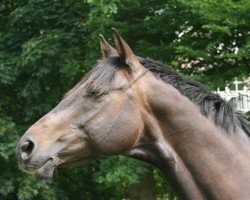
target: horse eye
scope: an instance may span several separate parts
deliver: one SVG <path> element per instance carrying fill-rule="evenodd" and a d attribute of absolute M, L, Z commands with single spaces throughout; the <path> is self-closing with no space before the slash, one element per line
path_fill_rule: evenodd
<path fill-rule="evenodd" d="M 91 98 L 95 100 L 97 100 L 102 97 L 102 96 L 106 94 L 106 92 L 102 92 L 94 90 L 90 90 L 92 91 L 87 91 L 87 92 L 84 96 Z"/>
<path fill-rule="evenodd" d="M 91 96 L 90 97 L 98 95 L 97 94 L 97 92 L 93 91 L 89 91 L 87 94 L 87 96 Z"/>
<path fill-rule="evenodd" d="M 82 124 L 77 124 L 77 127 L 80 129 L 85 129 L 85 126 Z"/>
<path fill-rule="evenodd" d="M 96 91 L 90 90 L 92 91 L 88 91 L 82 96 L 87 97 L 94 97 L 98 96 L 98 93 Z"/>

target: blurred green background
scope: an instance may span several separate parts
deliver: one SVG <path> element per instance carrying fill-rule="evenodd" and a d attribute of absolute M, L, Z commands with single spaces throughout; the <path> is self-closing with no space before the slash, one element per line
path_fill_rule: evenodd
<path fill-rule="evenodd" d="M 250 76 L 250 0 L 244 0 L 90 0 L 1 0 L 0 5 L 0 199 L 10 200 L 15 199 L 75 199 L 97 200 L 144 199 L 177 199 L 166 182 L 155 168 L 139 161 L 120 156 L 97 161 L 88 166 L 64 169 L 59 169 L 52 181 L 39 181 L 19 170 L 15 154 L 15 147 L 18 140 L 28 127 L 50 110 L 59 102 L 63 94 L 78 82 L 85 73 L 89 71 L 101 56 L 99 45 L 98 33 L 102 33 L 112 44 L 111 27 L 116 27 L 138 56 L 152 58 L 168 64 L 176 70 L 201 82 L 211 89 L 215 89 L 219 86 L 224 87 L 226 81 L 230 81 L 235 77 L 240 78 Z"/>

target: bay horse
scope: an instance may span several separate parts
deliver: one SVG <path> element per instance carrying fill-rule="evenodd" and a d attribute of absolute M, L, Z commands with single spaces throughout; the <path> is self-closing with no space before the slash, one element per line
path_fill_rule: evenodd
<path fill-rule="evenodd" d="M 116 155 L 125 155 L 148 162 L 161 170 L 181 199 L 200 200 L 204 199 L 225 200 L 233 199 L 250 200 L 250 134 L 248 122 L 227 102 L 198 83 L 183 77 L 168 67 L 151 59 L 137 57 L 125 41 L 116 30 L 112 29 L 116 47 L 114 48 L 100 35 L 101 48 L 104 59 L 100 60 L 97 64 L 75 87 L 69 91 L 58 105 L 29 128 L 20 140 L 17 146 L 17 154 L 20 166 L 24 170 L 30 174 L 43 179 L 51 178 L 55 169 L 61 166 L 68 166 L 83 165 L 98 159 Z"/>

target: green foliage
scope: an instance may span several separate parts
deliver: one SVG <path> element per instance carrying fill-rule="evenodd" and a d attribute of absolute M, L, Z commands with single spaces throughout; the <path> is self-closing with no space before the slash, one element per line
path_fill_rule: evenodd
<path fill-rule="evenodd" d="M 228 81 L 237 76 L 241 77 L 250 75 L 249 60 L 250 56 L 249 39 L 249 27 L 250 17 L 249 19 L 250 3 L 246 0 L 239 1 L 227 0 L 214 0 L 207 2 L 196 0 L 189 1 L 183 0 L 179 0 L 197 20 L 192 21 L 187 19 L 186 27 L 190 27 L 190 31 L 184 34 L 180 39 L 178 49 L 182 48 L 183 51 L 179 51 L 182 57 L 190 61 L 200 58 L 200 61 L 192 65 L 191 70 L 192 74 L 205 74 L 207 77 L 205 83 L 214 89 L 219 86 L 224 86 L 226 81 Z"/>
<path fill-rule="evenodd" d="M 162 178 L 162 174 L 161 173 L 158 169 L 154 169 L 153 172 L 156 185 L 156 189 L 158 194 L 159 194 L 157 200 L 177 200 L 177 198 L 174 191 L 170 188 L 169 184 Z"/>
<path fill-rule="evenodd" d="M 191 75 L 211 88 L 215 88 L 236 77 L 249 76 L 250 37 L 249 33 L 250 19 L 250 0 L 212 0 L 208 1 L 192 0 L 171 0 L 167 1 L 159 0 L 77 0 L 56 0 L 52 1 L 40 0 L 10 0 L 0 2 L 0 164 L 0 199 L 83 199 L 122 199 L 130 186 L 139 181 L 141 176 L 147 171 L 147 167 L 140 162 L 122 157 L 116 157 L 96 162 L 91 166 L 59 170 L 58 177 L 49 182 L 41 182 L 25 174 L 18 169 L 15 153 L 15 147 L 18 140 L 28 127 L 57 104 L 63 94 L 78 81 L 93 65 L 100 56 L 98 34 L 103 33 L 112 44 L 110 27 L 116 27 L 127 40 L 136 53 L 141 56 L 153 58 L 169 64 L 177 70 L 187 75 Z M 159 199 L 174 199 L 174 195 L 156 170 L 154 172 Z"/>
<path fill-rule="evenodd" d="M 110 191 L 108 190 L 115 191 L 117 192 L 116 198 L 122 199 L 124 197 L 126 190 L 128 190 L 131 185 L 136 183 L 139 182 L 140 177 L 144 175 L 147 170 L 147 169 L 146 165 L 136 160 L 120 156 L 116 157 L 112 157 L 108 159 L 106 159 L 102 161 L 97 165 L 95 169 L 96 173 L 94 174 L 93 179 L 97 183 L 97 188 L 102 191 L 105 187 L 105 190 Z"/>

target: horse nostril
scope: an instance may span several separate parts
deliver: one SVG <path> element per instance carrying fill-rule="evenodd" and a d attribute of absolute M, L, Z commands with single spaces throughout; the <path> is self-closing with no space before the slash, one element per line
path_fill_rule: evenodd
<path fill-rule="evenodd" d="M 22 159 L 26 159 L 30 157 L 33 151 L 35 145 L 33 144 L 35 143 L 30 140 L 25 141 L 22 145 L 21 143 L 20 149 L 21 151 L 21 155 Z"/>

